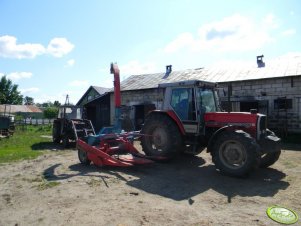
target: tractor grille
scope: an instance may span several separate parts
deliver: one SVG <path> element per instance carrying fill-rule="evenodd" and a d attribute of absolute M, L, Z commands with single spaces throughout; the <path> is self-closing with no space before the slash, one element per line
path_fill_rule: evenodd
<path fill-rule="evenodd" d="M 265 116 L 261 116 L 260 118 L 259 116 L 259 121 L 260 119 L 259 124 L 259 131 L 262 131 L 267 129 L 267 117 Z"/>

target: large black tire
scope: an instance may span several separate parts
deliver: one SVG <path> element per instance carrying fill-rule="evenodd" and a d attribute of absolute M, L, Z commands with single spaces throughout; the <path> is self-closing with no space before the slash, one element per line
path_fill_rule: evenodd
<path fill-rule="evenodd" d="M 261 156 L 260 163 L 259 167 L 262 168 L 266 168 L 272 165 L 279 159 L 281 152 L 282 151 L 275 151 L 277 152 L 268 153 Z"/>
<path fill-rule="evenodd" d="M 248 175 L 253 170 L 258 167 L 260 159 L 259 148 L 254 138 L 244 131 L 239 130 L 237 131 L 226 131 L 219 134 L 215 141 L 211 152 L 212 160 L 216 167 L 222 173 L 226 175 L 237 177 L 244 177 Z"/>
<path fill-rule="evenodd" d="M 281 153 L 281 149 L 280 146 L 276 146 L 274 150 L 273 150 L 274 152 L 267 153 L 262 155 L 260 161 L 259 167 L 262 168 L 266 168 L 274 164 L 279 158 Z M 272 136 L 276 136 L 274 132 L 268 129 L 267 130 L 267 135 Z M 274 147 L 271 145 L 270 145 L 270 146 Z"/>
<path fill-rule="evenodd" d="M 53 125 L 52 132 L 52 138 L 54 143 L 60 143 L 61 140 L 60 136 L 59 132 L 60 134 L 59 128 L 60 130 L 59 125 L 58 123 L 54 123 Z"/>
<path fill-rule="evenodd" d="M 63 137 L 63 146 L 64 148 L 68 148 L 70 145 L 70 141 L 68 133 L 67 135 L 66 133 Z"/>
<path fill-rule="evenodd" d="M 91 160 L 88 159 L 87 152 L 84 151 L 80 149 L 78 149 L 78 157 L 81 163 L 85 165 L 90 165 L 91 161 Z"/>
<path fill-rule="evenodd" d="M 141 142 L 142 148 L 146 155 L 151 156 L 157 156 L 171 158 L 177 156 L 180 151 L 183 144 L 182 137 L 178 128 L 176 124 L 169 116 L 159 113 L 155 113 L 149 116 L 146 120 L 142 128 L 141 133 L 147 135 L 142 137 Z"/>

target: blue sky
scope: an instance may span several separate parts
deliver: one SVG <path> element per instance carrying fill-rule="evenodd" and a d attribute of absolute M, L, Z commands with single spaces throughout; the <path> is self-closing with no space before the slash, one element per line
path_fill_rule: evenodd
<path fill-rule="evenodd" d="M 116 0 L 104 1 L 98 0 L 92 1 L 53 0 L 35 1 L 0 0 L 0 75 L 5 74 L 16 83 L 24 96 L 31 96 L 38 103 L 57 100 L 64 102 L 66 94 L 70 95 L 71 102 L 76 103 L 90 85 L 112 87 L 112 76 L 109 72 L 110 62 L 117 62 L 121 71 L 121 79 L 133 74 L 163 72 L 166 65 L 173 64 L 173 70 L 178 70 L 190 68 L 211 67 L 218 65 L 230 65 L 238 62 L 242 64 L 251 62 L 255 63 L 256 56 L 264 54 L 266 60 L 272 59 L 291 54 L 301 54 L 301 36 L 300 32 L 301 10 L 301 2 L 297 0 L 289 0 L 283 1 L 275 0 L 241 1 L 230 0 L 226 1 L 178 0 L 160 0 L 144 1 L 134 0 L 120 1 Z"/>

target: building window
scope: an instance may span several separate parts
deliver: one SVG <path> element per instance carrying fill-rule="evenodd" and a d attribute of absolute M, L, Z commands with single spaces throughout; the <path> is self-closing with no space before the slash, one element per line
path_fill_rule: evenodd
<path fill-rule="evenodd" d="M 274 109 L 278 110 L 287 109 L 292 109 L 292 99 L 280 98 L 276 99 L 274 101 Z"/>
<path fill-rule="evenodd" d="M 90 94 L 87 99 L 89 102 L 92 98 L 92 96 Z"/>

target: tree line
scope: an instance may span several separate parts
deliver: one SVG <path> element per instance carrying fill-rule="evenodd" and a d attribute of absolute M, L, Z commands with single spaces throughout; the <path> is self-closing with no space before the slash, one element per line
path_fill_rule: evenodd
<path fill-rule="evenodd" d="M 13 84 L 13 82 L 4 75 L 4 76 L 1 77 L 0 82 L 0 104 L 21 105 L 36 105 L 37 107 L 41 107 L 45 108 L 44 110 L 44 114 L 45 118 L 54 118 L 56 117 L 58 112 L 58 107 L 62 104 L 58 101 L 57 101 L 52 102 L 50 101 L 42 103 L 36 103 L 34 102 L 34 98 L 27 96 L 24 97 L 18 89 L 18 85 L 17 84 Z"/>

